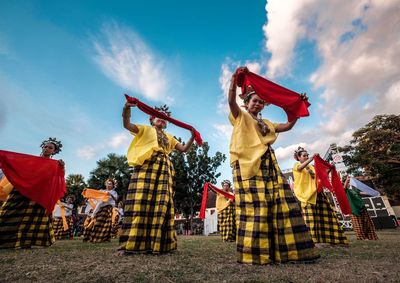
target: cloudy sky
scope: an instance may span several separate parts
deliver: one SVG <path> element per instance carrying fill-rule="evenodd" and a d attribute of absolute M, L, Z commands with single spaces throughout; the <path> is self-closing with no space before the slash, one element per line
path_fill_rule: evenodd
<path fill-rule="evenodd" d="M 274 146 L 282 170 L 293 166 L 292 152 L 299 145 L 305 146 L 312 152 L 324 154 L 331 143 L 346 144 L 355 130 L 369 122 L 375 114 L 400 114 L 400 0 L 357 1 L 277 0 L 264 2 L 260 0 L 198 1 L 53 1 L 0 1 L 0 148 L 30 154 L 39 154 L 41 140 L 50 136 L 60 138 L 65 146 L 59 157 L 66 162 L 67 173 L 79 173 L 88 177 L 97 160 L 112 152 L 124 155 L 132 137 L 122 126 L 121 112 L 124 101 L 123 93 L 127 93 L 152 106 L 168 103 L 175 118 L 193 125 L 209 143 L 213 152 L 220 151 L 229 156 L 229 142 L 231 130 L 227 117 L 228 112 L 226 95 L 231 74 L 239 65 L 247 65 L 249 69 L 298 92 L 307 92 L 311 101 L 310 117 L 300 119 L 292 131 L 280 135 Z M 286 122 L 286 116 L 280 108 L 269 106 L 263 111 L 263 116 L 275 122 Z M 189 132 L 170 125 L 167 131 L 186 140 L 191 136 Z M 147 116 L 134 108 L 131 119 L 138 123 L 147 123 Z M 220 169 L 223 179 L 232 177 L 228 160 Z"/>

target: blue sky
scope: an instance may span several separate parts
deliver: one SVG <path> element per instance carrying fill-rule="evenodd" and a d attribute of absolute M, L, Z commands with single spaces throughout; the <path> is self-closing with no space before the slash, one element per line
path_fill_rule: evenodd
<path fill-rule="evenodd" d="M 198 129 L 213 151 L 221 151 L 229 157 L 229 141 L 231 129 L 227 119 L 226 93 L 230 76 L 237 66 L 246 65 L 252 70 L 298 92 L 308 92 L 311 104 L 311 116 L 300 120 L 291 132 L 281 134 L 274 146 L 282 169 L 292 167 L 292 151 L 299 145 L 305 146 L 312 152 L 324 153 L 331 142 L 346 144 L 354 130 L 365 124 L 376 114 L 399 114 L 400 97 L 400 71 L 395 62 L 400 62 L 400 38 L 398 30 L 399 1 L 267 1 L 117 1 L 0 1 L 0 8 L 0 127 L 0 149 L 38 154 L 41 140 L 50 136 L 60 138 L 65 146 L 59 157 L 66 162 L 67 174 L 80 173 L 87 177 L 99 159 L 111 152 L 124 154 L 132 137 L 122 128 L 121 112 L 125 92 L 152 106 L 168 103 L 175 118 L 190 124 Z M 270 105 L 263 113 L 264 117 L 276 122 L 285 122 L 286 118 L 282 110 Z M 191 134 L 170 124 L 167 131 L 186 140 Z M 147 116 L 134 108 L 132 115 L 132 122 L 147 123 Z M 228 160 L 221 168 L 221 179 L 231 178 Z"/>

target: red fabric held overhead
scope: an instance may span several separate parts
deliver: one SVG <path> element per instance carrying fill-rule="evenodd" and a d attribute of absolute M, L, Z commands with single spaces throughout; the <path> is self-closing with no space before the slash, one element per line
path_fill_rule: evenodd
<path fill-rule="evenodd" d="M 147 114 L 155 117 L 163 119 L 170 122 L 175 125 L 191 131 L 192 130 L 194 131 L 195 135 L 194 139 L 199 146 L 201 146 L 203 142 L 199 132 L 193 127 L 187 124 L 172 118 L 161 112 L 156 110 L 140 101 L 136 98 L 130 97 L 129 95 L 125 94 L 126 100 L 127 102 L 132 103 L 137 103 L 137 107 L 142 111 Z"/>
<path fill-rule="evenodd" d="M 289 121 L 292 121 L 296 118 L 304 117 L 309 115 L 308 107 L 311 106 L 309 102 L 301 99 L 300 94 L 281 86 L 262 77 L 254 73 L 250 72 L 246 72 L 242 70 L 238 69 L 236 72 L 236 81 L 238 86 L 242 88 L 242 93 L 245 93 L 247 85 L 251 85 L 254 90 L 260 98 L 267 102 L 280 107 L 286 112 Z"/>
<path fill-rule="evenodd" d="M 234 201 L 235 200 L 235 196 L 222 190 L 215 186 L 210 183 L 206 182 L 204 185 L 203 194 L 199 217 L 202 219 L 206 218 L 205 217 L 205 213 L 206 205 L 208 194 L 208 189 L 210 189 L 214 191 L 214 192 L 222 195 L 225 197 Z"/>
<path fill-rule="evenodd" d="M 317 188 L 318 192 L 322 191 L 324 187 L 336 195 L 336 197 L 339 203 L 340 208 L 343 214 L 351 214 L 351 208 L 349 203 L 344 189 L 339 176 L 336 170 L 335 166 L 324 160 L 319 156 L 314 156 L 314 164 L 316 175 Z M 331 179 L 329 178 L 329 174 L 331 174 Z"/>
<path fill-rule="evenodd" d="M 57 160 L 13 152 L 0 150 L 0 167 L 9 181 L 21 194 L 37 203 L 46 209 L 47 215 L 51 214 L 57 201 L 61 199 L 66 192 L 66 187 L 64 175 L 64 169 Z"/>

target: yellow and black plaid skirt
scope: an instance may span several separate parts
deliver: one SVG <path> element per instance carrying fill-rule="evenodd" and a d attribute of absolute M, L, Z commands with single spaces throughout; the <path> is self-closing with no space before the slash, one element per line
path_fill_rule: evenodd
<path fill-rule="evenodd" d="M 305 221 L 310 230 L 311 235 L 314 242 L 318 243 L 342 244 L 346 245 L 349 243 L 347 239 L 335 213 L 327 197 L 324 192 L 322 192 L 317 194 L 316 204 L 307 204 L 307 206 L 303 208 L 303 213 Z"/>
<path fill-rule="evenodd" d="M 71 216 L 66 216 L 66 218 L 68 225 L 68 230 L 64 230 L 62 218 L 60 217 L 53 217 L 52 223 L 54 232 L 54 235 L 56 240 L 67 239 L 72 239 L 73 220 Z"/>
<path fill-rule="evenodd" d="M 114 224 L 113 222 L 112 231 L 112 238 L 115 238 L 120 235 L 119 234 L 121 227 L 120 216 L 121 215 L 117 214 L 115 220 Z"/>
<path fill-rule="evenodd" d="M 308 229 L 301 214 L 301 209 L 289 186 L 284 180 L 280 169 L 277 163 L 273 149 L 269 148 L 261 158 L 261 164 L 258 173 L 250 179 L 242 180 L 239 163 L 237 161 L 233 169 L 236 194 L 235 198 L 236 208 L 237 238 L 237 259 L 239 263 L 260 264 L 267 264 L 273 262 L 281 263 L 291 261 L 310 261 L 319 258 L 319 253 L 312 240 Z"/>
<path fill-rule="evenodd" d="M 219 231 L 223 241 L 227 241 L 232 242 L 236 240 L 236 232 L 235 211 L 235 207 L 233 203 L 230 203 L 229 206 L 224 209 L 218 213 L 218 221 Z"/>
<path fill-rule="evenodd" d="M 354 215 L 352 215 L 352 223 L 353 229 L 356 234 L 357 241 L 358 240 L 362 240 L 366 239 L 371 240 L 378 240 L 378 237 L 375 230 L 374 224 L 369 215 L 367 210 L 365 209 L 364 209 L 360 216 Z"/>
<path fill-rule="evenodd" d="M 108 205 L 103 207 L 98 211 L 94 217 L 95 222 L 93 226 L 89 227 L 85 227 L 83 235 L 84 236 L 83 241 L 86 242 L 96 243 L 107 242 L 111 241 L 112 225 L 112 211 L 113 207 L 110 205 Z M 92 220 L 92 218 L 89 219 Z"/>
<path fill-rule="evenodd" d="M 173 187 L 174 173 L 173 165 L 167 156 L 160 152 L 155 152 L 149 160 L 145 161 L 143 165 L 139 168 L 135 168 L 133 172 L 127 194 L 124 210 L 124 217 L 120 239 L 120 250 L 124 250 L 127 252 L 152 253 L 156 254 L 168 252 L 177 249 L 177 239 L 174 221 Z"/>
<path fill-rule="evenodd" d="M 51 246 L 55 241 L 54 234 L 50 220 L 46 213 L 46 211 L 43 207 L 27 198 L 14 189 L 10 193 L 0 209 L 0 248 L 25 248 L 33 246 Z"/>

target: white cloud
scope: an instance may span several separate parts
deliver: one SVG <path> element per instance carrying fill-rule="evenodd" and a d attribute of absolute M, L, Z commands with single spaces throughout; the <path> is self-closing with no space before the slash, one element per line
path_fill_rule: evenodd
<path fill-rule="evenodd" d="M 108 151 L 109 149 L 113 149 L 113 150 L 117 149 L 128 148 L 131 137 L 129 133 L 125 132 L 121 132 L 115 134 L 109 139 L 103 142 L 100 142 L 96 144 L 89 146 L 84 147 L 77 150 L 76 151 L 76 155 L 81 158 L 86 159 L 88 160 L 98 156 L 98 155 L 104 151 Z"/>
<path fill-rule="evenodd" d="M 172 98 L 167 96 L 169 84 L 167 76 L 166 64 L 164 60 L 156 55 L 139 36 L 131 29 L 122 27 L 115 23 L 107 25 L 103 28 L 102 38 L 97 38 L 93 43 L 95 51 L 95 61 L 103 72 L 111 79 L 122 87 L 128 90 L 141 95 L 150 100 L 172 102 Z"/>
<path fill-rule="evenodd" d="M 127 132 L 123 132 L 121 133 L 115 134 L 107 144 L 113 148 L 119 148 L 123 147 L 127 148 L 131 139 L 131 135 Z"/>
<path fill-rule="evenodd" d="M 215 139 L 218 140 L 223 140 L 224 142 L 229 141 L 230 141 L 232 133 L 233 128 L 232 125 L 228 124 L 215 124 L 214 123 L 213 128 L 217 130 L 217 131 L 212 134 Z M 228 145 L 229 147 L 229 142 Z"/>
<path fill-rule="evenodd" d="M 217 112 L 225 114 L 229 113 L 229 107 L 227 98 L 231 80 L 232 75 L 238 67 L 243 65 L 239 62 L 234 62 L 227 58 L 221 67 L 221 74 L 219 78 L 220 87 L 221 91 L 221 95 L 217 107 Z M 245 61 L 243 66 L 247 66 L 249 70 L 255 73 L 261 73 L 262 66 L 259 62 L 251 61 Z M 239 106 L 242 106 L 243 104 L 242 100 L 238 96 L 241 92 L 240 88 L 237 88 L 237 93 L 236 100 Z"/>
<path fill-rule="evenodd" d="M 320 117 L 315 126 L 307 135 L 296 135 L 296 129 L 290 134 L 295 136 L 296 144 L 288 144 L 279 148 L 279 157 L 287 162 L 288 153 L 299 143 L 306 143 L 310 149 L 324 153 L 330 143 L 344 144 L 351 139 L 351 133 L 367 123 L 377 114 L 399 114 L 400 96 L 400 69 L 397 64 L 400 60 L 400 34 L 397 30 L 399 20 L 400 6 L 398 1 L 341 1 L 337 0 L 329 1 L 303 0 L 297 1 L 284 1 L 272 0 L 266 5 L 268 22 L 263 28 L 266 39 L 266 50 L 272 54 L 268 64 L 268 75 L 273 76 L 282 76 L 289 75 L 295 61 L 297 44 L 303 40 L 313 41 L 320 59 L 320 65 L 309 78 L 316 91 L 321 90 L 319 101 L 313 101 L 317 106 L 311 114 L 311 120 L 316 114 Z"/>
<path fill-rule="evenodd" d="M 277 159 L 282 160 L 288 159 L 293 156 L 294 151 L 300 146 L 305 148 L 307 145 L 304 143 L 297 143 L 299 144 L 294 144 L 284 147 L 279 147 L 275 149 L 275 152 Z"/>
<path fill-rule="evenodd" d="M 85 159 L 91 159 L 97 155 L 97 151 L 99 150 L 92 146 L 88 146 L 77 150 L 77 156 L 82 158 Z"/>
<path fill-rule="evenodd" d="M 266 40 L 265 47 L 271 54 L 271 58 L 268 63 L 268 77 L 273 78 L 284 73 L 287 73 L 290 69 L 290 65 L 289 63 L 294 54 L 294 48 L 298 39 L 304 36 L 305 32 L 304 27 L 300 24 L 300 20 L 297 16 L 307 1 L 288 0 L 286 1 L 273 0 L 267 2 L 266 7 L 268 23 L 263 26 L 263 29 Z"/>

